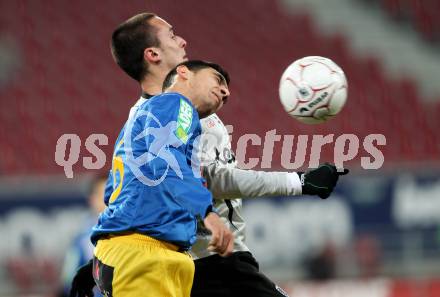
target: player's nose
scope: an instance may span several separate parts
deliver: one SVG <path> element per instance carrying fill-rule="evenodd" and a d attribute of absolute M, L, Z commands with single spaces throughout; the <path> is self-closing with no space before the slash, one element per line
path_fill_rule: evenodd
<path fill-rule="evenodd" d="M 181 48 L 185 48 L 187 44 L 186 40 L 179 36 L 180 40 L 180 46 Z"/>
<path fill-rule="evenodd" d="M 221 87 L 220 85 L 220 90 L 222 97 L 226 97 L 230 96 L 230 92 L 228 88 L 228 87 L 222 85 Z"/>

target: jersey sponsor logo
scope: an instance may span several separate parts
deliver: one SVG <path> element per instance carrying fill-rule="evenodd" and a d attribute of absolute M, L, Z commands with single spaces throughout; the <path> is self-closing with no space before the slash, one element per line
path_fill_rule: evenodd
<path fill-rule="evenodd" d="M 213 128 L 215 126 L 215 122 L 213 120 L 209 119 L 207 123 L 207 127 L 209 128 Z"/>
<path fill-rule="evenodd" d="M 188 133 L 191 127 L 193 114 L 193 110 L 189 103 L 187 103 L 184 99 L 180 99 L 180 105 L 177 122 L 177 128 L 175 133 L 178 138 L 184 143 L 186 144 L 188 140 Z"/>

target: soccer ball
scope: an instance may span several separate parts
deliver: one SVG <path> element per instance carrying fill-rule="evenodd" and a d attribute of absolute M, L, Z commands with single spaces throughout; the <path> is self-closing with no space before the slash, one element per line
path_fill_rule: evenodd
<path fill-rule="evenodd" d="M 327 58 L 318 56 L 309 56 L 297 60 L 287 67 L 282 76 L 280 81 L 279 92 L 280 99 L 283 106 L 287 113 L 301 122 L 308 124 L 315 124 L 324 122 L 336 116 L 342 110 L 347 98 L 347 82 L 344 73 L 340 67 L 331 60 Z"/>

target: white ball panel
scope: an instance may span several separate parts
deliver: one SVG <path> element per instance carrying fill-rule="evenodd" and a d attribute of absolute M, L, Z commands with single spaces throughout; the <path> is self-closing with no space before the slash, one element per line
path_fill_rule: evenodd
<path fill-rule="evenodd" d="M 289 65 L 283 74 L 280 84 L 279 92 L 282 105 L 288 113 L 299 121 L 308 124 L 322 123 L 334 117 L 343 107 L 347 98 L 347 82 L 344 74 L 341 68 L 331 60 L 323 57 L 315 56 L 311 56 L 300 59 Z"/>
<path fill-rule="evenodd" d="M 344 87 L 337 90 L 336 90 L 331 99 L 328 106 L 329 110 L 329 114 L 334 115 L 335 115 L 340 112 L 345 104 L 347 97 L 347 89 L 348 88 Z"/>
<path fill-rule="evenodd" d="M 288 80 L 285 80 L 281 81 L 279 93 L 280 93 L 280 99 L 283 106 L 286 111 L 287 112 L 291 111 L 297 104 L 298 101 L 296 97 L 297 90 L 296 86 L 290 81 Z"/>

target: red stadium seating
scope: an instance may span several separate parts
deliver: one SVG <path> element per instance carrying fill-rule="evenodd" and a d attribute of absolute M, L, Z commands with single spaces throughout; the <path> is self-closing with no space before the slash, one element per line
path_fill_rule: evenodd
<path fill-rule="evenodd" d="M 381 0 L 382 5 L 392 18 L 404 20 L 407 19 L 413 24 L 414 28 L 420 32 L 428 41 L 440 41 L 440 2 L 436 0 Z"/>
<path fill-rule="evenodd" d="M 349 49 L 343 36 L 322 36 L 309 16 L 298 12 L 294 15 L 283 12 L 277 2 L 261 0 L 185 1 L 186 8 L 184 15 L 177 1 L 108 1 L 99 4 L 84 0 L 76 1 L 47 0 L 43 3 L 30 1 L 1 1 L 0 6 L 2 32 L 14 37 L 21 49 L 22 63 L 14 79 L 0 89 L 0 99 L 3 107 L 0 111 L 0 131 L 2 150 L 0 162 L 0 174 L 62 173 L 62 169 L 54 162 L 55 146 L 58 138 L 65 133 L 77 133 L 83 142 L 91 133 L 103 133 L 109 136 L 109 145 L 102 148 L 110 157 L 114 141 L 128 114 L 129 108 L 140 94 L 137 84 L 125 75 L 113 62 L 109 48 L 109 38 L 116 25 L 133 14 L 143 11 L 154 11 L 172 23 L 177 33 L 187 40 L 190 57 L 213 60 L 225 66 L 232 75 L 230 103 L 220 113 L 225 122 L 234 125 L 233 141 L 245 133 L 255 133 L 264 136 L 266 131 L 276 128 L 279 134 L 331 134 L 354 133 L 363 137 L 371 133 L 381 133 L 387 137 L 387 146 L 384 150 L 386 162 L 427 161 L 438 158 L 440 146 L 436 131 L 440 125 L 440 105 L 426 107 L 423 103 L 411 78 L 395 82 L 383 73 L 380 61 L 373 57 L 362 59 Z M 283 70 L 293 60 L 306 55 L 320 55 L 330 57 L 344 69 L 349 81 L 349 100 L 342 113 L 335 119 L 323 125 L 313 126 L 303 125 L 291 119 L 283 112 L 277 96 L 278 81 Z M 434 13 L 422 7 L 414 17 L 425 20 L 428 13 Z M 401 1 L 385 1 L 390 10 L 397 11 Z M 322 159 L 333 159 L 332 150 L 323 150 Z M 261 148 L 253 147 L 248 149 L 251 155 L 261 153 Z M 89 155 L 83 146 L 80 157 Z M 280 155 L 281 146 L 276 146 L 275 153 Z M 437 9 L 433 17 L 440 20 Z M 279 160 L 274 159 L 274 165 L 279 167 Z M 81 165 L 74 170 L 84 171 Z M 6 13 L 14 10 L 18 15 Z"/>

